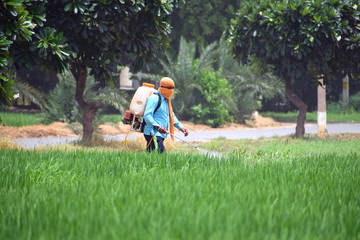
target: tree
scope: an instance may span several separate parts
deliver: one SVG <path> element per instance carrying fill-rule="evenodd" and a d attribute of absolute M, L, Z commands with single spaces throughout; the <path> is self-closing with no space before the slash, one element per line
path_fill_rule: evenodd
<path fill-rule="evenodd" d="M 188 41 L 195 41 L 199 47 L 205 46 L 217 41 L 228 27 L 230 19 L 234 17 L 236 11 L 240 5 L 240 1 L 226 0 L 210 0 L 206 1 L 198 0 L 194 0 L 190 1 L 187 1 L 179 8 L 175 10 L 171 17 L 174 26 L 174 30 L 172 33 L 175 45 L 179 45 L 176 39 L 180 39 L 180 37 L 184 37 Z"/>
<path fill-rule="evenodd" d="M 21 67 L 31 68 L 35 65 L 40 65 L 46 61 L 52 61 L 52 64 L 48 64 L 49 68 L 60 70 L 66 66 L 65 61 L 68 54 L 64 51 L 64 47 L 63 43 L 64 39 L 61 33 L 55 33 L 55 30 L 50 28 L 44 28 L 43 22 L 45 21 L 45 12 L 43 6 L 44 2 L 34 2 L 23 0 L 8 0 L 0 2 L 0 104 L 10 104 L 14 93 L 15 88 L 18 90 L 24 87 L 28 89 L 27 94 L 35 98 L 38 92 L 33 88 L 29 89 L 30 86 L 23 82 L 16 82 L 13 87 L 15 77 L 17 77 L 15 72 Z"/>
<path fill-rule="evenodd" d="M 306 118 L 307 105 L 298 96 L 293 88 L 294 83 L 302 82 L 308 79 L 315 81 L 318 75 L 329 76 L 335 72 L 342 71 L 349 74 L 359 70 L 360 36 L 359 24 L 360 8 L 357 0 L 349 0 L 345 1 L 339 0 L 326 1 L 314 0 L 308 1 L 302 0 L 280 1 L 270 1 L 261 0 L 257 1 L 246 1 L 238 12 L 237 18 L 232 21 L 230 32 L 230 40 L 234 56 L 241 61 L 246 62 L 249 56 L 254 55 L 262 60 L 275 66 L 274 73 L 285 81 L 285 92 L 291 103 L 295 105 L 299 112 L 296 129 L 296 136 L 303 137 L 305 132 L 304 126 Z"/>
<path fill-rule="evenodd" d="M 13 0 L 5 0 L 0 3 L 0 104 L 10 104 L 13 95 L 12 86 L 14 82 L 11 69 L 12 65 L 12 62 L 9 50 L 12 44 L 16 41 L 31 41 L 31 35 L 35 33 L 32 31 L 33 27 L 32 23 L 32 19 L 28 12 L 23 5 L 23 1 Z"/>
<path fill-rule="evenodd" d="M 104 84 L 111 83 L 112 73 L 116 71 L 117 64 L 131 64 L 138 69 L 144 66 L 152 59 L 154 53 L 160 49 L 168 46 L 170 29 L 169 17 L 177 1 L 148 1 L 138 0 L 128 1 L 122 0 L 118 1 L 112 0 L 52 0 L 45 2 L 46 16 L 45 28 L 54 29 L 65 37 L 68 50 L 71 54 L 69 59 L 70 69 L 76 82 L 76 89 L 75 98 L 82 111 L 83 139 L 91 139 L 94 130 L 93 121 L 97 112 L 102 106 L 101 102 L 97 101 L 88 102 L 84 97 L 84 93 L 88 73 L 86 69 L 90 68 L 90 74 L 94 75 L 96 79 Z M 47 43 L 47 38 L 39 34 L 40 41 L 44 47 Z M 60 68 L 65 61 L 57 64 Z"/>

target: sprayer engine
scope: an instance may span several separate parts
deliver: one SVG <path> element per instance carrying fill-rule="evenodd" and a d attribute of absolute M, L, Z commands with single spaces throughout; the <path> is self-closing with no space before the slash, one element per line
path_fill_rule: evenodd
<path fill-rule="evenodd" d="M 122 119 L 122 123 L 127 125 L 131 125 L 131 126 L 130 130 L 137 131 L 142 131 L 143 124 L 142 117 L 138 117 L 133 114 L 130 110 L 126 110 Z"/>

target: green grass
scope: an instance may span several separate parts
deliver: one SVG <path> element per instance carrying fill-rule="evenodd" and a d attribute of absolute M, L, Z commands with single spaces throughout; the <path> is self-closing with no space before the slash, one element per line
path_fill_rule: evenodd
<path fill-rule="evenodd" d="M 34 114 L 20 113 L 0 112 L 0 118 L 2 122 L 1 124 L 3 124 L 7 126 L 12 126 L 17 127 L 28 126 L 36 124 L 42 124 L 42 114 Z"/>
<path fill-rule="evenodd" d="M 156 154 L 92 151 L 79 150 L 67 152 L 59 151 L 0 151 L 0 239 L 287 239 L 360 239 L 360 187 L 360 155 L 353 151 L 323 152 L 300 155 L 296 151 L 300 143 L 285 147 L 278 141 L 258 145 L 251 153 L 232 152 L 225 159 L 209 158 L 199 155 L 168 154 L 160 155 Z M 314 142 L 303 140 L 301 148 L 315 150 Z M 335 147 L 330 143 L 324 142 L 322 148 L 326 150 Z M 276 155 L 271 147 L 278 146 Z"/>
<path fill-rule="evenodd" d="M 199 147 L 215 151 L 224 152 L 245 153 L 254 153 L 259 154 L 264 153 L 272 155 L 275 154 L 289 154 L 299 156 L 314 156 L 324 154 L 333 154 L 335 155 L 340 153 L 345 155 L 356 154 L 360 154 L 360 140 L 340 140 L 335 138 L 326 140 L 317 138 L 318 137 L 307 136 L 306 138 L 300 139 L 289 137 L 285 137 L 265 138 L 253 140 L 227 140 L 222 138 L 216 139 L 212 141 L 199 144 Z"/>
<path fill-rule="evenodd" d="M 100 115 L 99 117 L 99 121 L 102 122 L 118 123 L 121 122 L 122 118 L 122 115 L 118 114 L 103 114 L 105 115 Z"/>
<path fill-rule="evenodd" d="M 337 113 L 327 111 L 327 121 L 331 123 L 332 122 L 360 122 L 360 113 L 356 112 L 346 113 Z M 261 112 L 260 114 L 265 117 L 270 117 L 277 121 L 282 122 L 291 122 L 295 123 L 297 119 L 298 113 L 298 112 L 279 113 L 275 112 Z M 306 121 L 309 122 L 317 122 L 317 112 L 308 112 L 307 115 Z"/>
<path fill-rule="evenodd" d="M 32 125 L 37 124 L 44 124 L 42 114 L 34 114 L 18 113 L 14 113 L 0 112 L 0 119 L 2 120 L 2 124 L 9 126 L 16 126 L 16 127 Z M 346 113 L 339 113 L 327 112 L 327 118 L 328 122 L 360 122 L 360 114 L 356 112 Z M 262 112 L 261 115 L 266 117 L 270 117 L 277 121 L 282 122 L 296 122 L 298 112 L 279 113 L 273 112 Z M 117 123 L 121 122 L 122 115 L 118 114 L 105 114 L 103 115 L 99 115 L 99 122 L 104 123 L 104 122 Z M 317 112 L 308 112 L 307 115 L 307 122 L 317 122 Z"/>

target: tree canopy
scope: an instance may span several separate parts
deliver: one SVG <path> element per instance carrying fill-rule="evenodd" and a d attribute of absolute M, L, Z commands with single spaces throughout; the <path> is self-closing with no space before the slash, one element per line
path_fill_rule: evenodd
<path fill-rule="evenodd" d="M 46 17 L 45 27 L 50 27 L 63 34 L 66 40 L 67 49 L 70 54 L 69 59 L 70 69 L 76 81 L 76 92 L 75 97 L 83 112 L 82 122 L 84 130 L 83 139 L 90 139 L 94 130 L 92 122 L 98 109 L 103 106 L 97 101 L 87 102 L 83 95 L 86 84 L 87 68 L 91 69 L 90 73 L 103 83 L 112 81 L 112 75 L 116 70 L 117 64 L 132 65 L 134 69 L 138 69 L 149 64 L 154 56 L 154 53 L 167 47 L 170 40 L 168 36 L 171 32 L 169 17 L 177 1 L 147 1 L 139 0 L 125 1 L 108 0 L 104 1 L 92 0 L 52 0 L 45 3 Z M 44 44 L 46 44 L 46 38 L 42 38 Z"/>
<path fill-rule="evenodd" d="M 254 55 L 266 63 L 274 65 L 274 73 L 285 80 L 287 97 L 300 110 L 296 132 L 296 136 L 304 136 L 304 125 L 307 107 L 301 99 L 297 96 L 292 88 L 292 83 L 309 79 L 315 80 L 318 75 L 328 75 L 340 71 L 348 73 L 358 71 L 359 67 L 358 57 L 360 52 L 360 7 L 357 0 L 339 0 L 325 1 L 315 0 L 307 1 L 303 0 L 279 1 L 258 0 L 260 1 L 245 1 L 237 14 L 237 18 L 232 21 L 230 32 L 230 38 L 233 54 L 241 61 L 247 61 L 248 57 Z"/>
<path fill-rule="evenodd" d="M 240 6 L 240 1 L 224 0 L 210 0 L 206 1 L 198 0 L 194 0 L 190 1 L 187 1 L 174 11 L 171 17 L 173 23 L 174 29 L 172 33 L 173 39 L 177 46 L 181 37 L 184 37 L 188 41 L 195 41 L 199 47 L 204 47 L 207 45 L 219 40 L 223 32 L 227 30 L 230 23 L 230 19 L 234 17 L 236 11 Z"/>
<path fill-rule="evenodd" d="M 10 52 L 9 50 L 12 44 L 16 41 L 31 41 L 31 35 L 35 33 L 33 31 L 32 18 L 28 12 L 25 8 L 21 1 L 10 0 L 0 2 L 0 104 L 9 104 L 12 98 L 13 92 L 10 90 L 13 84 L 13 80 L 11 77 L 11 67 L 12 63 L 10 59 Z"/>
<path fill-rule="evenodd" d="M 82 122 L 84 131 L 83 139 L 90 139 L 94 130 L 92 122 L 98 109 L 102 106 L 98 101 L 88 102 L 83 96 L 88 72 L 103 83 L 111 83 L 117 65 L 131 65 L 135 70 L 144 67 L 148 67 L 157 52 L 169 47 L 171 27 L 169 19 L 174 7 L 178 4 L 177 0 L 164 1 L 160 0 L 71 0 L 54 0 L 34 1 L 8 0 L 1 3 L 1 27 L 1 67 L 11 62 L 17 67 L 25 66 L 29 67 L 43 63 L 49 68 L 59 72 L 69 67 L 76 81 L 76 92 L 75 97 L 83 112 Z M 18 35 L 28 41 L 12 42 Z M 13 22 L 8 19 L 8 15 L 13 17 Z M 38 19 L 32 23 L 31 19 Z M 4 89 L 4 93 L 9 91 Z"/>

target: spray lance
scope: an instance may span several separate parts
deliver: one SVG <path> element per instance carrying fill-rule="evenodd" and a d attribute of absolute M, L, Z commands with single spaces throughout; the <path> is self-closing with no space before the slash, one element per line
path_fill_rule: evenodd
<path fill-rule="evenodd" d="M 217 157 L 221 158 L 222 156 L 222 154 L 218 152 L 206 150 L 198 147 L 194 145 L 187 141 L 186 141 L 179 137 L 169 132 L 167 132 L 169 135 L 173 136 L 179 140 L 196 149 L 202 154 L 206 155 L 210 157 Z"/>

